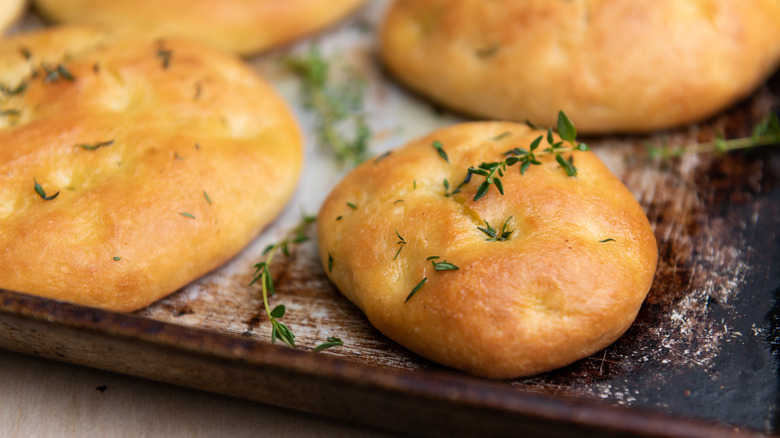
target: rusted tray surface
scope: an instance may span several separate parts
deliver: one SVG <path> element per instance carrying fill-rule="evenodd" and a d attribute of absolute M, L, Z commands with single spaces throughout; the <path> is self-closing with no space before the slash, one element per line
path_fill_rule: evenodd
<path fill-rule="evenodd" d="M 314 240 L 294 247 L 291 256 L 273 264 L 278 294 L 272 302 L 288 306 L 284 321 L 295 333 L 301 351 L 270 344 L 270 329 L 257 288 L 247 286 L 264 247 L 298 224 L 302 211 L 313 214 L 326 194 L 346 170 L 333 165 L 327 154 L 315 146 L 312 116 L 300 108 L 297 80 L 280 66 L 280 57 L 307 50 L 305 43 L 249 61 L 278 88 L 296 110 L 307 137 L 307 162 L 297 195 L 280 218 L 229 264 L 165 299 L 132 315 L 116 314 L 0 290 L 0 347 L 8 349 L 386 427 L 432 435 L 532 433 L 548 435 L 626 433 L 651 436 L 705 436 L 778 432 L 780 333 L 780 159 L 777 145 L 722 155 L 688 155 L 663 162 L 648 158 L 647 142 L 680 144 L 711 139 L 719 130 L 729 137 L 748 135 L 757 120 L 780 108 L 780 75 L 776 75 L 750 98 L 708 122 L 650 136 L 585 139 L 635 195 L 647 213 L 658 239 L 660 259 L 653 287 L 633 327 L 611 347 L 563 369 L 530 378 L 491 382 L 439 367 L 405 350 L 373 329 L 362 314 L 328 282 L 317 260 Z M 367 106 L 374 134 L 372 149 L 377 154 L 436 127 L 462 120 L 399 88 L 377 65 L 372 31 L 385 2 L 374 2 L 349 21 L 319 38 L 321 49 L 332 59 L 352 65 L 368 79 Z M 320 353 L 308 352 L 328 336 L 339 336 L 346 345 Z M 32 15 L 25 26 L 39 26 Z"/>

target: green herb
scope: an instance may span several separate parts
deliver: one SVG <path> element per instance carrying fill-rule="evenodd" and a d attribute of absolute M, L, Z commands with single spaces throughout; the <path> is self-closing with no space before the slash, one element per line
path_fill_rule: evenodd
<path fill-rule="evenodd" d="M 333 84 L 329 77 L 331 67 L 321 53 L 316 45 L 312 45 L 306 56 L 286 58 L 286 65 L 301 78 L 304 106 L 318 115 L 317 128 L 320 146 L 333 150 L 338 163 L 356 165 L 367 158 L 368 142 L 371 136 L 371 130 L 362 111 L 364 82 L 352 76 L 340 84 Z M 345 135 L 345 131 L 352 131 L 350 136 Z"/>
<path fill-rule="evenodd" d="M 285 256 L 289 256 L 289 246 L 309 240 L 309 238 L 305 233 L 308 226 L 317 219 L 312 216 L 308 216 L 304 215 L 300 224 L 286 234 L 285 238 L 280 242 L 267 246 L 262 254 L 267 257 L 265 261 L 258 263 L 254 265 L 255 271 L 253 278 L 249 284 L 250 286 L 258 282 L 261 284 L 262 297 L 264 306 L 272 325 L 271 339 L 273 343 L 278 339 L 290 347 L 295 348 L 294 340 L 295 336 L 288 327 L 279 321 L 285 314 L 285 309 L 284 305 L 278 305 L 271 311 L 267 297 L 275 295 L 275 287 L 269 269 L 271 263 L 275 254 L 280 250 Z M 329 253 L 329 262 L 332 268 L 332 259 Z"/>
<path fill-rule="evenodd" d="M 188 212 L 180 212 L 180 215 L 184 216 L 191 219 L 195 219 L 195 216 L 192 214 Z"/>
<path fill-rule="evenodd" d="M 50 68 L 42 64 L 42 67 L 46 74 L 46 75 L 43 81 L 47 83 L 60 81 L 58 79 L 63 79 L 69 81 L 75 81 L 75 77 L 67 70 L 63 64 L 57 64 L 57 66 L 53 68 Z"/>
<path fill-rule="evenodd" d="M 313 351 L 315 352 L 319 352 L 326 349 L 343 345 L 343 341 L 337 337 L 327 337 L 327 342 L 321 344 L 315 347 Z"/>
<path fill-rule="evenodd" d="M 682 146 L 672 147 L 665 142 L 660 146 L 650 145 L 648 151 L 651 158 L 660 159 L 665 159 L 689 154 L 710 153 L 714 152 L 723 153 L 735 150 L 746 149 L 762 146 L 780 143 L 780 123 L 777 114 L 772 114 L 761 119 L 753 128 L 751 135 L 748 137 L 730 139 L 726 140 L 722 133 L 718 133 L 713 141 Z"/>
<path fill-rule="evenodd" d="M 338 215 L 340 216 L 336 217 L 336 221 L 339 221 L 343 219 L 343 216 L 342 215 Z"/>
<path fill-rule="evenodd" d="M 511 135 L 511 133 L 507 131 L 508 132 L 504 132 L 492 138 L 493 141 L 498 141 L 502 139 Z"/>
<path fill-rule="evenodd" d="M 162 60 L 162 65 L 163 69 L 167 69 L 169 67 L 172 55 L 172 51 L 169 49 L 164 49 L 162 42 L 160 42 L 156 54 L 156 56 Z"/>
<path fill-rule="evenodd" d="M 204 197 L 208 204 L 212 205 L 212 202 L 206 191 L 204 189 L 203 193 Z"/>
<path fill-rule="evenodd" d="M 425 277 L 415 286 L 407 297 L 405 301 L 405 303 L 409 301 L 412 297 L 414 295 L 420 290 L 427 281 L 427 277 Z"/>
<path fill-rule="evenodd" d="M 106 141 L 97 143 L 93 145 L 83 144 L 77 145 L 80 147 L 87 150 L 96 150 L 102 147 L 108 146 L 113 144 L 114 143 L 114 139 Z"/>
<path fill-rule="evenodd" d="M 495 43 L 485 48 L 479 49 L 476 50 L 476 55 L 480 58 L 486 58 L 494 56 L 498 52 L 499 48 L 499 45 Z"/>
<path fill-rule="evenodd" d="M 347 206 L 354 210 L 358 210 L 356 209 L 358 208 L 356 204 L 350 202 L 346 202 Z"/>
<path fill-rule="evenodd" d="M 332 273 L 333 263 L 334 263 L 334 259 L 330 252 L 328 252 L 328 272 L 331 273 Z"/>
<path fill-rule="evenodd" d="M 615 242 L 616 240 L 611 238 L 607 238 L 609 239 L 605 239 L 598 242 L 600 243 L 611 242 Z"/>
<path fill-rule="evenodd" d="M 576 130 L 572 122 L 563 111 L 559 111 L 557 128 L 562 141 L 555 142 L 552 129 L 548 128 L 546 139 L 549 146 L 542 151 L 536 152 L 545 136 L 539 136 L 531 143 L 528 150 L 521 148 L 515 148 L 507 152 L 508 157 L 504 160 L 499 162 L 482 163 L 477 167 L 468 168 L 469 173 L 485 177 L 485 181 L 479 186 L 473 200 L 477 201 L 487 194 L 491 185 L 495 185 L 500 194 L 504 194 L 503 185 L 501 179 L 507 167 L 521 162 L 520 169 L 521 175 L 525 173 L 531 165 L 540 165 L 536 155 L 551 154 L 555 155 L 556 160 L 570 178 L 577 176 L 577 170 L 573 163 L 573 155 L 566 159 L 561 154 L 571 151 L 587 151 L 588 147 L 583 143 L 576 143 Z"/>
<path fill-rule="evenodd" d="M 494 228 L 486 221 L 485 222 L 486 228 L 478 227 L 476 228 L 488 236 L 487 241 L 506 241 L 510 237 L 514 230 L 509 230 L 507 229 L 509 221 L 513 218 L 510 216 L 505 222 L 502 227 L 500 233 Z"/>
<path fill-rule="evenodd" d="M 21 81 L 15 88 L 11 88 L 3 84 L 0 84 L 0 92 L 4 93 L 4 94 L 9 96 L 16 95 L 23 93 L 28 85 L 26 81 Z"/>
<path fill-rule="evenodd" d="M 115 256 L 113 258 L 114 261 L 120 261 L 121 259 L 121 257 Z"/>
<path fill-rule="evenodd" d="M 25 47 L 21 47 L 19 50 L 20 54 L 28 61 L 31 59 L 32 55 L 29 49 Z"/>
<path fill-rule="evenodd" d="M 395 232 L 399 240 L 396 244 L 400 245 L 393 259 L 394 261 L 398 257 L 400 253 L 403 248 L 407 243 L 404 238 L 400 235 L 397 229 L 396 228 Z"/>
<path fill-rule="evenodd" d="M 444 150 L 442 143 L 437 140 L 436 139 L 433 143 L 433 147 L 435 148 L 437 152 L 440 156 L 442 158 L 449 164 L 448 154 Z"/>
<path fill-rule="evenodd" d="M 10 116 L 17 117 L 21 115 L 21 111 L 16 109 L 9 109 L 5 110 L 0 110 L 0 116 Z"/>
<path fill-rule="evenodd" d="M 60 192 L 59 191 L 53 195 L 49 196 L 47 196 L 43 188 L 34 178 L 34 189 L 35 191 L 42 199 L 47 201 L 56 198 Z"/>
<path fill-rule="evenodd" d="M 441 262 L 432 261 L 432 264 L 435 271 L 443 271 L 458 270 L 459 268 L 453 264 L 448 262 L 445 260 Z"/>
<path fill-rule="evenodd" d="M 394 200 L 393 204 L 398 204 L 396 203 L 404 202 L 404 200 L 403 199 L 399 199 L 395 201 Z"/>
<path fill-rule="evenodd" d="M 388 151 L 376 157 L 374 161 L 375 164 L 386 158 L 391 155 L 392 151 Z"/>

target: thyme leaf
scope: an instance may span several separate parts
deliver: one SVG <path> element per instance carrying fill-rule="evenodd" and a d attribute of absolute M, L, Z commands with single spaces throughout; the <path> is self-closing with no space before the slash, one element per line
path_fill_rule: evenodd
<path fill-rule="evenodd" d="M 404 238 L 400 235 L 397 229 L 394 231 L 399 239 L 400 240 L 396 243 L 400 246 L 399 247 L 394 257 L 393 256 L 393 260 L 397 259 L 400 253 L 403 248 L 407 243 Z"/>
<path fill-rule="evenodd" d="M 412 290 L 405 300 L 405 303 L 409 301 L 423 286 L 427 281 L 427 277 L 424 277 Z"/>
<path fill-rule="evenodd" d="M 510 237 L 514 230 L 509 230 L 507 229 L 509 221 L 511 220 L 513 216 L 510 216 L 505 222 L 502 227 L 500 232 L 493 228 L 485 219 L 485 227 L 477 227 L 477 229 L 489 237 L 485 241 L 506 241 Z"/>
<path fill-rule="evenodd" d="M 318 345 L 314 348 L 313 352 L 319 352 L 329 348 L 331 348 L 343 345 L 343 341 L 337 337 L 327 337 L 327 342 Z"/>
<path fill-rule="evenodd" d="M 47 201 L 52 200 L 58 196 L 60 192 L 59 191 L 54 194 L 55 195 L 47 196 L 43 188 L 34 178 L 34 189 L 35 191 L 42 199 Z"/>
<path fill-rule="evenodd" d="M 113 144 L 114 143 L 114 139 L 113 139 L 106 141 L 97 143 L 92 145 L 86 144 L 79 144 L 78 146 L 86 150 L 96 150 L 102 147 L 108 146 Z"/>
<path fill-rule="evenodd" d="M 75 77 L 68 71 L 64 65 L 60 63 L 55 68 L 51 68 L 43 64 L 41 66 L 46 74 L 44 78 L 45 83 L 57 82 L 60 78 L 69 81 L 75 81 Z"/>
<path fill-rule="evenodd" d="M 448 262 L 445 260 L 441 262 L 432 261 L 432 264 L 435 271 L 443 271 L 458 270 L 459 268 L 453 264 Z"/>
<path fill-rule="evenodd" d="M 432 145 L 436 150 L 437 152 L 441 157 L 443 159 L 449 164 L 449 160 L 446 151 L 445 151 L 441 142 L 437 140 L 435 140 Z"/>

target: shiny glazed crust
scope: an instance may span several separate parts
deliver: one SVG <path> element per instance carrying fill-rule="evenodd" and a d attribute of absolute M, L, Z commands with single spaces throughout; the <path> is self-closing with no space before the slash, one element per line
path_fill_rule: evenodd
<path fill-rule="evenodd" d="M 280 97 L 239 59 L 199 44 L 173 40 L 158 42 L 118 38 L 88 28 L 59 28 L 23 35 L 0 42 L 0 82 L 8 91 L 0 101 L 0 268 L 0 289 L 9 289 L 119 311 L 133 311 L 171 293 L 227 261 L 242 248 L 281 210 L 294 188 L 302 161 L 301 140 L 298 128 Z M 48 201 L 35 191 L 36 182 L 47 198 L 60 193 Z"/>
<path fill-rule="evenodd" d="M 140 0 L 34 0 L 35 7 L 46 17 L 56 22 L 100 25 L 112 28 L 124 28 L 153 37 L 185 37 L 208 43 L 223 49 L 244 55 L 249 55 L 278 46 L 322 29 L 343 17 L 358 7 L 365 0 Z"/>
<path fill-rule="evenodd" d="M 576 121 L 580 132 L 594 133 L 651 131 L 701 120 L 722 110 L 752 91 L 771 74 L 780 61 L 780 3 L 776 0 L 735 1 L 731 0 L 658 0 L 649 2 L 616 0 L 511 0 L 486 2 L 481 0 L 396 0 L 388 12 L 382 35 L 381 57 L 394 75 L 409 87 L 456 110 L 482 117 L 554 126 L 558 110 L 564 110 Z"/>
<path fill-rule="evenodd" d="M 578 177 L 569 177 L 551 155 L 539 156 L 542 165 L 532 166 L 521 176 L 519 164 L 508 168 L 503 178 L 504 196 L 493 187 L 483 199 L 472 201 L 483 177 L 475 176 L 456 195 L 446 196 L 443 180 L 449 181 L 449 193 L 465 178 L 468 167 L 504 159 L 506 150 L 527 146 L 542 133 L 517 123 L 481 122 L 451 126 L 412 142 L 381 159 L 366 162 L 350 173 L 328 196 L 317 219 L 320 256 L 326 272 L 342 293 L 361 309 L 376 328 L 399 343 L 433 361 L 478 375 L 494 378 L 511 378 L 530 375 L 566 365 L 608 346 L 630 326 L 650 288 L 657 263 L 657 245 L 645 213 L 627 189 L 592 152 L 573 152 L 573 162 L 580 172 Z M 476 227 L 490 226 L 500 230 L 506 221 L 511 234 L 507 241 L 492 241 Z M 433 261 L 453 263 L 459 270 L 434 271 Z M 449 165 L 431 144 L 439 140 L 449 158 Z M 405 303 L 411 291 L 426 277 L 428 281 Z"/>

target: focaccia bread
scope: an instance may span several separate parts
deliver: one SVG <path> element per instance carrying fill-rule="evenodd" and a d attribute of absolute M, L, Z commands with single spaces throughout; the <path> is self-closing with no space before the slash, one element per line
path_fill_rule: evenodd
<path fill-rule="evenodd" d="M 564 162 L 577 168 L 577 177 L 570 177 L 553 155 L 541 152 L 547 141 L 535 151 L 539 164 L 524 168 L 518 161 L 501 172 L 502 196 L 494 183 L 481 198 L 474 200 L 486 177 L 475 174 L 465 183 L 469 168 L 508 159 L 507 150 L 526 148 L 543 133 L 520 124 L 505 122 L 476 122 L 444 128 L 353 170 L 328 196 L 317 218 L 320 257 L 328 276 L 346 297 L 363 310 L 374 326 L 395 341 L 433 361 L 485 377 L 508 378 L 530 375 L 570 364 L 611 344 L 630 326 L 650 288 L 657 263 L 656 241 L 645 213 L 629 191 L 592 152 L 566 152 L 561 155 Z"/>
<path fill-rule="evenodd" d="M 618 0 L 396 0 L 388 11 L 381 40 L 381 56 L 392 73 L 409 87 L 449 107 L 475 116 L 552 126 L 559 109 L 568 112 L 581 132 L 594 133 L 651 131 L 701 120 L 713 115 L 750 93 L 774 71 L 780 61 L 780 0 L 678 0 L 632 1 Z"/>
<path fill-rule="evenodd" d="M 284 102 L 242 60 L 198 43 L 170 39 L 154 41 L 120 38 L 87 28 L 56 28 L 0 41 L 0 288 L 23 292 L 119 311 L 133 311 L 173 292 L 227 261 L 251 240 L 280 211 L 295 187 L 302 160 L 301 135 Z"/>
<path fill-rule="evenodd" d="M 100 25 L 115 29 L 119 28 L 154 37 L 185 37 L 211 44 L 222 49 L 244 55 L 249 55 L 284 44 L 327 27 L 356 9 L 365 0 L 164 0 L 34 0 L 35 7 L 46 17 L 56 22 Z"/>
<path fill-rule="evenodd" d="M 5 31 L 9 26 L 21 16 L 25 8 L 26 4 L 26 0 L 4 0 L 0 2 L 0 33 Z"/>

